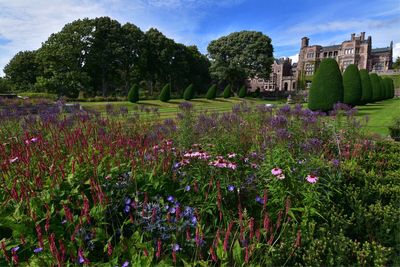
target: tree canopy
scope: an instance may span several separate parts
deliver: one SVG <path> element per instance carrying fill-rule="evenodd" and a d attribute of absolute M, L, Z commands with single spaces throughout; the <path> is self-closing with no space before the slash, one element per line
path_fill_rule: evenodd
<path fill-rule="evenodd" d="M 271 43 L 271 39 L 267 36 L 260 32 L 254 31 L 243 31 L 239 32 L 235 32 L 211 42 L 208 46 L 208 54 L 211 60 L 211 65 L 210 69 L 211 75 L 220 80 L 223 80 L 229 83 L 236 88 L 243 83 L 244 79 L 248 77 L 255 77 L 255 76 L 268 79 L 271 71 L 271 66 L 273 62 L 273 47 Z"/>

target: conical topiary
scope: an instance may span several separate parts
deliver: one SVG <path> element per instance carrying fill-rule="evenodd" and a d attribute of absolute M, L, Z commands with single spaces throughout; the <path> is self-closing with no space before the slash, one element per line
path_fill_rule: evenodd
<path fill-rule="evenodd" d="M 139 86 L 136 84 L 134 84 L 131 88 L 128 94 L 128 101 L 132 103 L 137 103 L 135 102 L 139 101 Z"/>
<path fill-rule="evenodd" d="M 360 103 L 362 95 L 362 88 L 360 76 L 359 71 L 357 65 L 354 64 L 350 64 L 346 69 L 343 74 L 343 103 L 348 104 L 346 105 L 354 106 Z"/>
<path fill-rule="evenodd" d="M 185 89 L 184 93 L 184 97 L 182 97 L 186 100 L 190 100 L 194 98 L 194 89 L 193 84 L 191 84 Z"/>
<path fill-rule="evenodd" d="M 362 104 L 366 104 L 372 102 L 373 98 L 372 91 L 372 86 L 369 74 L 367 70 L 366 69 L 362 69 L 361 71 L 360 69 L 360 76 L 361 80 L 362 92 L 361 102 Z"/>
<path fill-rule="evenodd" d="M 216 98 L 217 90 L 217 89 L 216 85 L 212 85 L 208 90 L 206 96 L 207 99 L 211 100 Z"/>
<path fill-rule="evenodd" d="M 380 97 L 380 93 L 381 89 L 380 81 L 378 75 L 374 73 L 372 73 L 371 75 L 370 73 L 370 78 L 372 86 L 372 101 L 374 102 L 379 101 Z"/>
<path fill-rule="evenodd" d="M 240 88 L 239 93 L 239 97 L 241 98 L 245 98 L 247 93 L 247 90 L 245 86 L 244 85 Z"/>
<path fill-rule="evenodd" d="M 332 109 L 335 103 L 339 102 L 343 102 L 343 83 L 342 76 L 337 63 L 335 59 L 328 58 L 323 60 L 322 61 L 314 76 L 312 84 L 310 89 L 309 96 L 309 100 L 308 105 L 309 109 L 314 110 L 328 111 Z"/>
<path fill-rule="evenodd" d="M 231 96 L 231 86 L 228 84 L 225 88 L 223 92 L 223 97 L 226 98 L 230 98 Z"/>
<path fill-rule="evenodd" d="M 163 102 L 168 102 L 170 100 L 171 96 L 171 91 L 170 84 L 166 84 L 161 91 L 160 95 L 159 96 L 159 100 Z"/>

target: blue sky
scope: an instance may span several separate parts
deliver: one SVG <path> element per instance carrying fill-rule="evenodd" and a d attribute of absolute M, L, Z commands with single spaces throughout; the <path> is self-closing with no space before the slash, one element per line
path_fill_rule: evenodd
<path fill-rule="evenodd" d="M 282 0 L 278 1 L 256 0 L 113 0 L 106 1 L 86 0 L 0 0 L 0 76 L 4 66 L 17 51 L 38 49 L 51 33 L 60 31 L 63 25 L 76 19 L 87 17 L 109 16 L 123 23 L 130 22 L 138 26 L 145 31 L 152 27 L 156 27 L 169 37 L 179 42 L 189 45 L 193 44 L 198 46 L 201 52 L 206 53 L 206 47 L 210 41 L 235 31 L 246 30 L 254 30 L 261 31 L 272 38 L 275 57 L 289 56 L 295 60 L 300 47 L 300 39 L 304 36 L 310 37 L 310 43 L 324 45 L 337 44 L 349 38 L 351 33 L 358 33 L 365 31 L 367 36 L 371 34 L 373 47 L 385 47 L 393 40 L 395 57 L 400 54 L 400 0 L 360 0 L 350 1 L 338 0 L 334 1 L 318 0 Z"/>

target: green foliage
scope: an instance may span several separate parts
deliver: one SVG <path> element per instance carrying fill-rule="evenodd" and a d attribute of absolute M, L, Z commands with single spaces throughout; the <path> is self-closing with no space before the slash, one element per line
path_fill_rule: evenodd
<path fill-rule="evenodd" d="M 223 92 L 223 97 L 226 98 L 230 98 L 232 93 L 231 89 L 231 85 L 229 83 L 225 88 Z"/>
<path fill-rule="evenodd" d="M 58 98 L 56 94 L 46 93 L 28 92 L 20 92 L 22 93 L 18 93 L 18 95 L 23 97 L 27 97 L 31 99 L 42 99 L 57 100 L 57 98 Z"/>
<path fill-rule="evenodd" d="M 390 135 L 394 141 L 400 141 L 400 117 L 398 117 L 394 119 L 392 125 L 391 125 L 388 127 Z"/>
<path fill-rule="evenodd" d="M 309 109 L 314 110 L 328 111 L 333 109 L 334 104 L 339 102 L 343 102 L 343 83 L 342 76 L 337 63 L 335 59 L 323 59 L 314 77 L 309 94 L 309 100 L 308 105 Z"/>
<path fill-rule="evenodd" d="M 239 97 L 241 98 L 245 98 L 247 94 L 247 89 L 244 85 L 240 88 L 239 93 Z"/>
<path fill-rule="evenodd" d="M 382 77 L 380 76 L 378 76 L 380 85 L 379 98 L 379 100 L 384 100 L 385 98 L 386 93 L 385 90 L 385 84 Z"/>
<path fill-rule="evenodd" d="M 245 78 L 257 76 L 264 78 L 268 78 L 271 71 L 271 66 L 273 62 L 273 49 L 270 38 L 261 32 L 251 31 L 242 31 L 240 32 L 235 32 L 215 40 L 211 41 L 207 48 L 208 53 L 212 61 L 210 69 L 211 74 L 220 80 L 224 80 L 229 82 L 233 86 L 240 84 Z"/>
<path fill-rule="evenodd" d="M 0 77 L 0 93 L 5 93 L 12 92 L 13 90 L 13 88 L 11 83 L 8 79 Z"/>
<path fill-rule="evenodd" d="M 346 69 L 343 74 L 343 103 L 353 106 L 354 106 L 360 103 L 362 95 L 362 86 L 361 82 L 360 75 L 357 65 L 353 64 L 350 64 Z"/>
<path fill-rule="evenodd" d="M 372 88 L 372 101 L 375 102 L 380 100 L 380 96 L 381 86 L 378 74 L 372 73 L 371 72 L 370 77 Z"/>
<path fill-rule="evenodd" d="M 392 68 L 395 69 L 400 69 L 400 56 L 398 56 L 395 61 L 394 63 L 393 61 Z"/>
<path fill-rule="evenodd" d="M 190 84 L 185 90 L 183 98 L 186 100 L 190 100 L 194 98 L 195 93 L 194 89 L 193 84 Z"/>
<path fill-rule="evenodd" d="M 362 88 L 362 92 L 361 103 L 366 104 L 372 101 L 373 100 L 372 87 L 372 86 L 369 73 L 368 74 L 368 70 L 363 69 L 359 71 L 360 75 Z"/>
<path fill-rule="evenodd" d="M 208 90 L 206 96 L 207 99 L 211 100 L 216 98 L 217 92 L 217 88 L 215 84 L 213 84 Z"/>
<path fill-rule="evenodd" d="M 128 94 L 128 101 L 130 101 L 132 103 L 137 103 L 135 102 L 139 101 L 139 86 L 136 84 L 134 84 L 131 88 Z"/>
<path fill-rule="evenodd" d="M 159 96 L 159 100 L 163 102 L 168 102 L 171 98 L 171 87 L 169 83 L 165 85 L 161 91 L 161 92 Z"/>
<path fill-rule="evenodd" d="M 391 86 L 392 80 L 389 78 L 385 77 L 383 78 L 384 94 L 384 99 L 390 99 L 391 97 Z"/>
<path fill-rule="evenodd" d="M 259 87 L 253 92 L 253 97 L 258 98 L 260 97 L 261 93 L 261 91 Z"/>

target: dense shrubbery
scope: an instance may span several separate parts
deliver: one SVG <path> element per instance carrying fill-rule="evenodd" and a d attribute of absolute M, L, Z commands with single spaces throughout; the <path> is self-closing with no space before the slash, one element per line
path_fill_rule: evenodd
<path fill-rule="evenodd" d="M 339 102 L 343 102 L 343 85 L 342 76 L 337 63 L 335 59 L 323 59 L 314 77 L 309 94 L 309 100 L 308 106 L 311 110 L 315 110 L 328 111 L 333 109 L 334 104 Z"/>
<path fill-rule="evenodd" d="M 343 103 L 353 106 L 354 106 L 360 103 L 362 95 L 362 86 L 361 82 L 360 75 L 357 65 L 351 64 L 346 68 L 346 69 L 343 74 L 343 90 L 344 94 L 343 99 Z"/>
<path fill-rule="evenodd" d="M 389 142 L 377 142 L 365 137 L 353 115 L 355 111 L 344 105 L 336 105 L 331 117 L 296 106 L 285 106 L 273 109 L 265 106 L 251 107 L 244 104 L 235 106 L 231 113 L 194 113 L 191 103 L 181 103 L 177 120 L 141 120 L 141 113 L 109 112 L 110 116 L 102 117 L 75 109 L 69 113 L 60 113 L 59 106 L 35 105 L 37 117 L 22 112 L 27 102 L 5 101 L 0 112 L 0 216 L 1 243 L 0 266 L 15 264 L 38 266 L 86 264 L 96 266 L 126 266 L 179 265 L 296 266 L 380 266 L 399 265 L 397 239 L 399 223 L 400 165 L 397 159 L 400 152 L 400 145 Z"/>
<path fill-rule="evenodd" d="M 195 93 L 194 89 L 193 84 L 191 84 L 185 89 L 183 98 L 186 100 L 190 100 L 194 98 L 195 94 Z"/>

